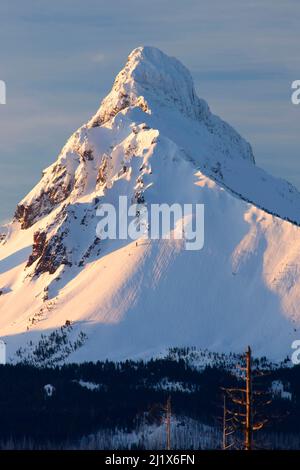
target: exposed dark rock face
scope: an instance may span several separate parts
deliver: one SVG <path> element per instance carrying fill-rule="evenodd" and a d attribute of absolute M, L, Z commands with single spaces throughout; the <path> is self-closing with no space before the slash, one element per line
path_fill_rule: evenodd
<path fill-rule="evenodd" d="M 148 106 L 146 100 L 141 96 L 137 97 L 128 95 L 128 94 L 121 90 L 118 93 L 118 101 L 116 105 L 108 106 L 107 108 L 106 103 L 108 99 L 109 101 L 109 96 L 102 102 L 103 108 L 100 108 L 100 112 L 96 114 L 89 124 L 90 127 L 99 127 L 107 122 L 114 117 L 121 111 L 131 106 L 141 108 L 144 112 L 148 112 Z M 115 82 L 114 87 L 118 87 L 118 82 L 119 78 L 117 78 Z"/>
<path fill-rule="evenodd" d="M 92 161 L 94 159 L 93 155 L 93 151 L 90 149 L 86 150 L 84 150 L 80 155 L 83 161 Z"/>
<path fill-rule="evenodd" d="M 84 266 L 84 265 L 87 259 L 88 260 L 92 253 L 95 248 L 99 245 L 100 241 L 100 240 L 97 236 L 84 254 L 78 265 L 80 267 Z M 101 249 L 100 251 L 100 247 L 97 252 L 98 257 L 99 256 Z"/>
<path fill-rule="evenodd" d="M 38 260 L 38 262 L 33 273 L 37 276 L 43 273 L 47 272 L 53 275 L 57 269 L 62 265 L 66 265 L 70 266 L 73 264 L 68 260 L 66 247 L 63 242 L 66 232 L 55 235 L 47 241 L 45 232 L 36 231 L 34 236 L 32 253 L 29 258 L 26 267 L 29 267 Z"/>
<path fill-rule="evenodd" d="M 33 244 L 33 248 L 32 253 L 29 258 L 26 267 L 30 267 L 43 253 L 44 248 L 45 250 L 46 238 L 46 234 L 47 233 L 38 231 L 34 233 Z"/>
<path fill-rule="evenodd" d="M 16 209 L 14 217 L 17 220 L 21 223 L 21 228 L 24 229 L 29 228 L 32 224 L 34 219 L 33 212 L 31 208 L 22 204 L 19 204 Z"/>
<path fill-rule="evenodd" d="M 103 161 L 98 171 L 97 180 L 97 184 L 105 184 L 106 180 L 107 162 L 106 158 L 105 160 L 104 158 Z"/>
<path fill-rule="evenodd" d="M 71 193 L 73 185 L 70 181 L 65 185 L 65 181 L 61 181 L 66 174 L 61 174 L 54 178 L 50 188 L 45 192 L 42 191 L 38 197 L 29 205 L 22 204 L 22 203 L 17 206 L 14 218 L 20 222 L 22 229 L 27 229 L 40 219 L 51 212 L 55 206 L 64 201 Z"/>
<path fill-rule="evenodd" d="M 68 259 L 67 250 L 63 242 L 64 237 L 66 233 L 64 233 L 54 235 L 51 239 L 47 241 L 44 248 L 35 270 L 35 275 L 39 275 L 47 272 L 50 274 L 54 274 L 58 268 L 62 265 L 72 266 L 72 262 Z"/>
<path fill-rule="evenodd" d="M 144 204 L 145 202 L 145 200 L 144 195 L 142 191 L 136 191 L 135 195 L 135 199 L 137 204 Z"/>
<path fill-rule="evenodd" d="M 98 127 L 105 123 L 118 114 L 121 110 L 125 109 L 131 105 L 129 96 L 125 93 L 124 92 L 120 92 L 120 100 L 117 106 L 114 106 L 112 109 L 106 110 L 99 115 L 98 115 L 93 119 L 91 123 L 91 127 Z"/>

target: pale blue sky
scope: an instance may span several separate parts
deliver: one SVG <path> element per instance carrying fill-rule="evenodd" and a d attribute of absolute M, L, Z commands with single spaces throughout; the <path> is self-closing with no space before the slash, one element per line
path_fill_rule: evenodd
<path fill-rule="evenodd" d="M 103 96 L 109 91 L 115 75 L 122 67 L 129 52 L 139 45 L 153 45 L 178 58 L 191 70 L 199 96 L 207 100 L 212 110 L 234 126 L 252 144 L 258 164 L 272 173 L 288 179 L 300 188 L 299 140 L 300 136 L 300 106 L 291 105 L 291 81 L 300 78 L 300 12 L 298 0 L 147 0 L 80 0 L 54 0 L 47 2 L 36 0 L 10 0 L 6 5 L 0 4 L 0 79 L 7 83 L 7 105 L 0 105 L 0 221 L 8 219 L 12 214 L 17 203 L 39 179 L 43 169 L 55 160 L 61 148 L 72 132 L 94 114 Z"/>

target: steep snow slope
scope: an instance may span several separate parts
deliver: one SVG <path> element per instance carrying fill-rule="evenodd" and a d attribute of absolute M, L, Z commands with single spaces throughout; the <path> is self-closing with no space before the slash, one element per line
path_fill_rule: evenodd
<path fill-rule="evenodd" d="M 221 352 L 242 350 L 250 342 L 256 354 L 265 354 L 274 359 L 281 359 L 291 352 L 291 342 L 299 337 L 300 273 L 300 194 L 288 182 L 272 177 L 256 166 L 250 145 L 230 126 L 211 113 L 207 104 L 196 96 L 190 74 L 183 65 L 154 48 L 135 48 L 94 117 L 71 136 L 55 163 L 44 171 L 41 181 L 18 205 L 13 222 L 8 226 L 0 248 L 0 333 L 5 337 L 12 360 L 29 357 L 42 361 L 51 354 L 58 360 L 94 360 L 107 357 L 115 359 L 154 354 L 169 346 L 193 345 Z M 97 217 L 96 212 L 103 202 L 117 203 L 119 195 L 127 195 L 128 201 L 148 205 L 152 203 L 203 203 L 205 207 L 205 243 L 202 251 L 187 251 L 181 240 L 139 240 L 137 244 L 129 240 L 101 240 L 96 236 Z"/>

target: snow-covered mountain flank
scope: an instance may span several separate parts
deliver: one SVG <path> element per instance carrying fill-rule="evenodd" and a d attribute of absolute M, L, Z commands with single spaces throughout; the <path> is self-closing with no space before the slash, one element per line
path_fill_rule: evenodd
<path fill-rule="evenodd" d="M 54 164 L 45 170 L 39 183 L 17 206 L 13 222 L 3 229 L 0 250 L 0 334 L 6 340 L 9 357 L 14 360 L 32 357 L 42 361 L 51 355 L 56 360 L 82 361 L 109 358 L 114 359 L 155 354 L 170 346 L 193 345 L 219 352 L 242 351 L 250 343 L 256 355 L 266 355 L 273 359 L 281 359 L 291 352 L 291 342 L 300 337 L 300 194 L 291 184 L 271 176 L 256 166 L 251 147 L 233 128 L 212 113 L 205 101 L 197 97 L 190 73 L 180 62 L 151 47 L 139 47 L 131 53 L 125 66 L 116 78 L 112 89 L 93 118 L 70 137 Z M 205 205 L 205 245 L 201 251 L 187 251 L 181 240 L 101 240 L 96 233 L 97 210 L 104 202 L 116 205 L 119 195 L 127 196 L 129 201 L 147 205 L 154 203 L 200 203 Z"/>

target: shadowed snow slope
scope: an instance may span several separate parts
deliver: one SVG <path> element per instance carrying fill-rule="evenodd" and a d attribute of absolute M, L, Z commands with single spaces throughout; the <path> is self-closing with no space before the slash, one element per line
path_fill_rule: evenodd
<path fill-rule="evenodd" d="M 299 336 L 300 318 L 300 195 L 294 187 L 283 180 L 272 177 L 256 166 L 250 145 L 231 127 L 211 112 L 206 102 L 196 96 L 190 73 L 181 63 L 154 48 L 140 46 L 131 53 L 124 68 L 118 75 L 110 92 L 93 118 L 74 133 L 63 148 L 56 162 L 44 171 L 41 182 L 18 204 L 13 222 L 6 227 L 0 247 L 0 333 L 6 340 L 11 359 L 44 362 L 51 356 L 54 362 L 63 360 L 78 361 L 108 358 L 117 359 L 155 354 L 170 346 L 194 345 L 220 352 L 241 351 L 250 343 L 257 355 L 264 354 L 274 359 L 282 359 L 291 352 L 291 342 Z M 205 244 L 201 251 L 188 251 L 181 240 L 140 240 L 136 243 L 124 240 L 101 240 L 96 236 L 97 210 L 104 202 L 116 204 L 121 194 L 142 207 L 155 203 L 201 203 L 205 205 Z"/>

